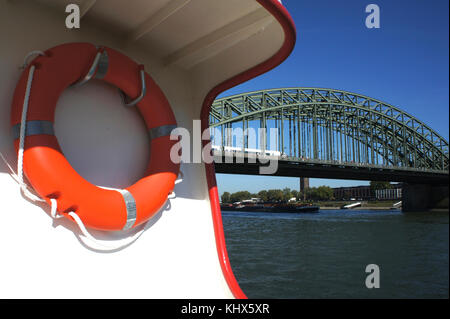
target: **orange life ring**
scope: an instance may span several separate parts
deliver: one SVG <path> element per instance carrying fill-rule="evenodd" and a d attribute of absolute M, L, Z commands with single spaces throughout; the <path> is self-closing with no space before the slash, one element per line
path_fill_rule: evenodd
<path fill-rule="evenodd" d="M 29 98 L 23 162 L 24 173 L 36 192 L 50 204 L 51 199 L 56 199 L 59 213 L 69 218 L 68 212 L 76 212 L 86 226 L 96 229 L 112 231 L 128 229 L 144 223 L 159 211 L 172 191 L 179 172 L 179 165 L 170 159 L 170 148 L 177 142 L 169 139 L 170 132 L 177 124 L 172 110 L 163 92 L 142 67 L 128 57 L 113 49 L 104 47 L 100 48 L 88 43 L 70 43 L 57 46 L 46 51 L 44 56 L 36 57 L 24 71 L 15 90 L 12 104 L 11 123 L 15 132 L 19 132 L 27 84 L 28 69 L 34 64 L 35 70 Z M 144 82 L 148 90 L 137 105 L 151 136 L 151 153 L 145 176 L 122 192 L 101 188 L 87 181 L 75 171 L 64 156 L 53 132 L 54 116 L 58 98 L 67 87 L 79 81 L 89 72 L 99 52 L 101 60 L 93 75 L 117 87 L 130 97 L 139 97 Z M 16 133 L 15 148 L 19 148 L 19 140 Z"/>

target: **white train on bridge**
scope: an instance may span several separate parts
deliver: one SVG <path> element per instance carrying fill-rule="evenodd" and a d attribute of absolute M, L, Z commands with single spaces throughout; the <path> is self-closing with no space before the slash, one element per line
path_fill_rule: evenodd
<path fill-rule="evenodd" d="M 237 147 L 225 146 L 225 147 L 217 145 L 212 145 L 212 148 L 215 154 L 216 152 L 220 153 L 222 152 L 237 153 L 243 153 L 241 152 L 252 154 L 271 156 L 276 156 L 281 157 L 282 155 L 281 151 L 266 150 L 247 148 Z"/>

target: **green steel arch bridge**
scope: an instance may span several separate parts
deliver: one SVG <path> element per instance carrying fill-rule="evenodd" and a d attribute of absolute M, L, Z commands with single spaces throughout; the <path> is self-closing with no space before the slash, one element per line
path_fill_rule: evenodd
<path fill-rule="evenodd" d="M 448 184 L 449 170 L 449 143 L 429 126 L 399 108 L 369 97 L 339 90 L 316 88 L 284 88 L 258 91 L 227 97 L 215 100 L 210 110 L 210 128 L 212 139 L 216 173 L 259 174 L 258 168 L 262 163 L 250 163 L 250 155 L 254 153 L 264 154 L 269 158 L 278 160 L 278 169 L 274 175 L 288 176 L 370 180 L 386 180 L 413 183 Z"/>

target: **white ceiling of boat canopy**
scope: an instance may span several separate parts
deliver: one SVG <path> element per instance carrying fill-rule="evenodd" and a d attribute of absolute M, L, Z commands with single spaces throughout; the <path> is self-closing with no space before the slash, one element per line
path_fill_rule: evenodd
<path fill-rule="evenodd" d="M 127 1 L 119 0 L 36 0 L 48 6 L 56 8 L 65 14 L 64 9 L 70 3 L 78 4 L 80 8 L 82 19 L 99 27 L 114 33 L 125 43 L 137 43 L 163 59 L 165 65 L 174 64 L 186 69 L 191 68 L 261 31 L 275 20 L 256 0 L 131 0 Z"/>

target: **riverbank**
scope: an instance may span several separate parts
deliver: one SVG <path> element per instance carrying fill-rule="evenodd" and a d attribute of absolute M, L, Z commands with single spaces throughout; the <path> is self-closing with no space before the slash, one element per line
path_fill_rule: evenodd
<path fill-rule="evenodd" d="M 262 204 L 240 204 L 236 205 L 230 204 L 221 204 L 221 211 L 231 211 L 254 212 L 260 212 L 269 213 L 273 212 L 294 213 L 308 213 L 317 212 L 321 209 L 318 205 L 290 204 L 270 203 Z"/>
<path fill-rule="evenodd" d="M 354 209 L 363 210 L 382 210 L 380 211 L 387 210 L 400 210 L 399 208 L 387 207 L 380 207 L 366 206 L 361 206 Z M 338 210 L 343 209 L 340 207 L 322 206 L 320 206 L 320 210 Z"/>
<path fill-rule="evenodd" d="M 356 209 L 356 208 L 360 209 L 369 210 L 390 210 L 395 209 L 394 205 L 400 201 L 398 200 L 372 200 L 370 201 L 364 200 L 360 201 L 318 201 L 311 203 L 314 205 L 319 206 L 321 210 L 339 210 L 343 206 L 355 203 L 361 203 L 361 206 L 356 207 L 351 209 Z"/>
<path fill-rule="evenodd" d="M 395 201 L 320 201 L 315 202 L 303 203 L 245 203 L 225 204 L 221 204 L 221 211 L 234 211 L 257 212 L 272 212 L 276 211 L 281 212 L 288 212 L 292 213 L 297 212 L 299 213 L 304 212 L 317 212 L 320 210 L 340 210 L 343 206 L 355 203 L 361 203 L 360 206 L 349 208 L 350 209 L 357 209 L 383 211 L 394 210 L 400 208 L 394 208 Z"/>

